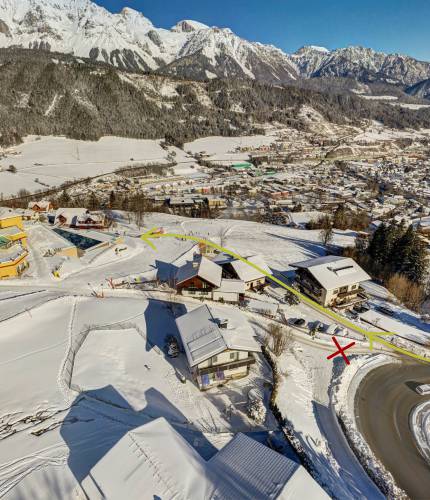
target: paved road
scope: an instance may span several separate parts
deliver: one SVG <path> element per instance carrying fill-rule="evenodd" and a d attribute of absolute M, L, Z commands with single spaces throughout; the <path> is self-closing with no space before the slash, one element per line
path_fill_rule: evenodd
<path fill-rule="evenodd" d="M 426 400 L 430 400 L 430 396 L 419 396 L 414 390 L 415 386 L 425 382 L 430 383 L 430 366 L 409 363 L 383 366 L 372 371 L 363 381 L 358 390 L 356 401 L 356 412 L 359 427 L 373 451 L 395 478 L 399 486 L 414 500 L 428 500 L 430 496 L 430 467 L 426 462 L 417 449 L 413 435 L 409 427 L 409 416 L 412 408 Z"/>

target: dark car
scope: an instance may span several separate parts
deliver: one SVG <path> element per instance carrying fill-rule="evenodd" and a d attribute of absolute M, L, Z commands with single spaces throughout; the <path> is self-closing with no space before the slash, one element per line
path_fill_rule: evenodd
<path fill-rule="evenodd" d="M 380 306 L 376 307 L 376 309 L 377 311 L 389 316 L 394 316 L 395 312 L 395 311 L 388 307 L 384 306 Z"/>
<path fill-rule="evenodd" d="M 296 318 L 298 319 L 293 320 L 292 324 L 296 326 L 302 326 L 306 325 L 306 323 L 305 319 L 301 318 Z"/>

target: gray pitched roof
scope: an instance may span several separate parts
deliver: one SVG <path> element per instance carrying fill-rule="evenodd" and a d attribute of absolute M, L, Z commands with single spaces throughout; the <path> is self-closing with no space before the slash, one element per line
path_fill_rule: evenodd
<path fill-rule="evenodd" d="M 176 278 L 177 285 L 197 276 L 200 278 L 217 287 L 221 286 L 222 271 L 221 267 L 203 256 L 199 256 L 193 261 L 189 261 L 178 270 Z"/>
<path fill-rule="evenodd" d="M 248 264 L 229 255 L 222 252 L 215 257 L 214 262 L 221 266 L 230 263 L 239 279 L 245 282 L 249 282 L 264 277 L 265 275 Z M 258 255 L 253 255 L 245 257 L 245 259 L 259 267 L 266 272 L 272 274 L 271 270 L 267 265 L 262 256 Z"/>
<path fill-rule="evenodd" d="M 326 256 L 291 264 L 291 267 L 302 269 L 307 269 L 312 275 L 326 290 L 330 290 L 349 285 L 360 283 L 372 279 L 353 259 L 337 256 Z"/>
<path fill-rule="evenodd" d="M 259 346 L 254 337 L 254 332 L 248 322 L 239 311 L 226 309 L 221 311 L 221 316 L 228 319 L 229 323 L 229 328 L 225 329 L 220 329 L 216 320 L 206 304 L 191 311 L 176 319 L 176 323 L 189 364 L 192 367 L 228 349 L 256 352 L 260 350 Z"/>

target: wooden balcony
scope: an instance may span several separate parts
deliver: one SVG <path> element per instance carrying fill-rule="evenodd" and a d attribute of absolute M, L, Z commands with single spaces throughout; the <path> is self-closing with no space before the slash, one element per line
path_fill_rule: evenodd
<path fill-rule="evenodd" d="M 336 296 L 340 299 L 342 299 L 350 297 L 357 295 L 357 296 L 360 295 L 365 296 L 365 291 L 363 288 L 359 287 L 359 288 L 345 292 L 340 293 Z"/>
<path fill-rule="evenodd" d="M 253 355 L 250 355 L 247 359 L 234 361 L 217 365 L 210 367 L 198 369 L 198 367 L 195 371 L 195 375 L 198 376 L 206 375 L 216 373 L 222 371 L 235 369 L 247 366 L 250 366 L 256 362 L 256 361 Z"/>

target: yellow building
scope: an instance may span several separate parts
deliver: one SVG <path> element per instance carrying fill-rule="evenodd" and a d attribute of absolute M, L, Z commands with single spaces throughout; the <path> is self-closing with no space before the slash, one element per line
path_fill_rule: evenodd
<path fill-rule="evenodd" d="M 0 236 L 5 237 L 13 242 L 21 244 L 24 248 L 27 248 L 27 236 L 24 230 L 24 227 L 22 215 L 18 214 L 10 209 L 6 208 L 0 208 Z"/>
<path fill-rule="evenodd" d="M 0 208 L 0 229 L 4 229 L 16 226 L 17 227 L 22 230 L 24 229 L 22 216 L 18 214 L 11 209 L 5 208 Z"/>
<path fill-rule="evenodd" d="M 20 276 L 28 267 L 27 257 L 29 252 L 19 244 L 13 242 L 2 236 L 0 236 L 0 279 L 13 278 Z"/>
<path fill-rule="evenodd" d="M 27 256 L 28 258 L 27 243 L 27 237 L 24 228 L 22 216 L 10 209 L 6 208 L 0 208 L 0 279 L 19 277 L 28 267 Z"/>

